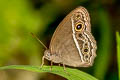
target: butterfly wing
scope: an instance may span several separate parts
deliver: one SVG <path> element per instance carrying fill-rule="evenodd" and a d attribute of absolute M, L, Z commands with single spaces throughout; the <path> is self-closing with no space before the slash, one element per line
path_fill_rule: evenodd
<path fill-rule="evenodd" d="M 80 10 L 84 8 L 82 7 L 80 7 L 74 10 L 66 16 L 63 20 L 58 26 L 56 30 L 53 35 L 52 39 L 51 40 L 50 47 L 49 47 L 51 54 L 55 55 L 54 54 L 57 56 L 54 58 L 53 57 L 53 62 L 56 62 L 56 64 L 58 59 L 62 64 L 64 64 L 69 66 L 80 67 L 85 67 L 90 65 L 90 64 L 83 62 L 83 56 L 81 52 L 82 47 L 83 49 L 83 43 L 85 43 L 81 40 L 79 40 L 79 43 L 77 40 L 74 28 L 74 22 L 76 21 L 72 21 L 74 13 L 75 15 L 77 11 L 82 11 Z M 90 25 L 89 28 L 87 28 L 90 32 L 91 27 L 90 29 Z M 58 56 L 60 57 L 57 57 Z"/>

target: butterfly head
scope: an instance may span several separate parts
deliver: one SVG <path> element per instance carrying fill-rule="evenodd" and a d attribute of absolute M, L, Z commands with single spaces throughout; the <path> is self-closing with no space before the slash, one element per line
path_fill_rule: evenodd
<path fill-rule="evenodd" d="M 45 59 L 50 60 L 51 62 L 52 58 L 52 55 L 49 50 L 45 50 L 44 55 Z"/>

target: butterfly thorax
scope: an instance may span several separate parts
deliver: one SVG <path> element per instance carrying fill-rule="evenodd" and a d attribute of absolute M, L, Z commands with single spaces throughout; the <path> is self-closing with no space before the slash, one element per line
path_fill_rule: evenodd
<path fill-rule="evenodd" d="M 61 56 L 56 53 L 51 53 L 51 51 L 49 50 L 45 50 L 44 54 L 44 58 L 50 61 L 53 61 L 55 63 L 61 63 L 62 62 L 60 57 Z"/>

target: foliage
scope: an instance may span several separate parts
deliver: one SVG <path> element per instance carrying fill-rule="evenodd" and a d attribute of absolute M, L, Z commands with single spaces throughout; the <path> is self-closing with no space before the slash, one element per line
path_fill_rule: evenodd
<path fill-rule="evenodd" d="M 30 34 L 30 32 L 36 33 L 38 37 L 48 48 L 51 37 L 57 26 L 68 13 L 74 9 L 79 6 L 82 6 L 86 8 L 90 14 L 91 20 L 91 29 L 94 36 L 97 42 L 97 56 L 95 59 L 94 65 L 92 67 L 88 68 L 79 68 L 84 72 L 75 69 L 67 68 L 68 73 L 73 74 L 73 77 L 78 76 L 83 79 L 88 77 L 93 78 L 93 77 L 89 75 L 92 75 L 98 79 L 103 80 L 117 80 L 118 77 L 116 65 L 116 57 L 115 53 L 116 53 L 114 34 L 116 30 L 119 31 L 120 29 L 119 25 L 120 19 L 120 15 L 119 17 L 120 12 L 119 1 L 117 0 L 107 1 L 101 0 L 97 1 L 81 0 L 0 0 L 0 63 L 1 69 L 9 69 L 13 68 L 15 69 L 19 69 L 24 68 L 22 69 L 33 71 L 34 69 L 38 71 L 39 73 L 39 68 L 35 67 L 41 63 L 41 56 L 42 58 L 44 52 L 43 48 Z M 120 41 L 118 32 L 116 33 L 117 39 L 117 53 L 118 68 L 120 67 L 119 54 L 120 50 L 119 47 L 119 43 Z M 60 68 L 61 73 L 57 72 L 54 73 L 62 76 L 66 78 L 71 77 L 66 75 L 63 70 L 61 67 L 53 67 L 53 72 L 55 68 L 58 72 Z M 52 73 L 52 72 L 49 71 L 50 66 L 44 66 L 45 71 L 40 70 L 40 72 L 49 72 Z M 20 64 L 17 66 L 10 66 L 4 67 L 4 65 L 10 65 L 13 64 Z M 11 76 L 7 76 L 9 80 L 13 80 Z M 18 66 L 21 65 L 27 65 L 34 65 L 36 66 Z M 46 77 L 42 75 L 43 76 L 39 76 L 39 78 L 46 78 Z M 77 74 L 71 71 L 75 71 L 79 73 Z M 5 76 L 1 76 L 0 79 L 1 80 L 5 80 L 1 78 Z M 19 76 L 14 80 L 18 80 Z M 23 80 L 22 76 L 19 80 Z M 88 74 L 84 73 L 85 72 L 89 73 Z M 1 75 L 2 71 L 0 71 Z M 16 73 L 14 72 L 14 74 L 18 74 Z M 6 73 L 8 73 L 7 70 Z M 23 76 L 26 77 L 26 75 Z M 120 73 L 120 68 L 119 71 Z M 44 74 L 47 75 L 46 73 Z M 44 79 L 47 80 L 49 79 Z"/>
<path fill-rule="evenodd" d="M 119 77 L 119 80 L 120 80 L 120 37 L 119 32 L 116 32 L 116 36 L 117 46 L 117 55 L 118 67 L 118 71 L 119 75 L 118 73 Z"/>
<path fill-rule="evenodd" d="M 86 73 L 76 69 L 66 68 L 66 71 L 64 71 L 63 67 L 53 66 L 52 67 L 52 72 L 50 69 L 51 67 L 49 66 L 44 66 L 41 68 L 37 66 L 32 66 L 18 65 L 10 65 L 12 66 L 8 66 L 0 67 L 0 70 L 9 69 L 19 69 L 31 71 L 38 72 L 47 72 L 59 75 L 64 77 L 68 79 L 69 80 L 97 80 L 97 79 L 90 75 Z"/>

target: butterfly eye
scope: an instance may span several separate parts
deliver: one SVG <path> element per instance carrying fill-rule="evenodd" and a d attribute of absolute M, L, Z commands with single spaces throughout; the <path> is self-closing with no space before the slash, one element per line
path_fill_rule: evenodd
<path fill-rule="evenodd" d="M 48 53 L 44 56 L 49 57 L 51 56 L 50 53 Z"/>
<path fill-rule="evenodd" d="M 83 27 L 84 26 L 80 23 L 76 25 L 75 28 L 76 31 L 81 31 L 81 30 Z"/>

